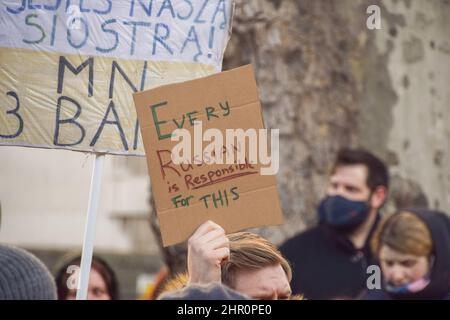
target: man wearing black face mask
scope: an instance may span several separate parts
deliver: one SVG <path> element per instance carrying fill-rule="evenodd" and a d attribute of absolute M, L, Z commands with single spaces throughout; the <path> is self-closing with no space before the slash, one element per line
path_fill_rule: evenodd
<path fill-rule="evenodd" d="M 291 286 L 294 294 L 303 294 L 308 299 L 349 299 L 357 297 L 366 287 L 367 275 L 367 267 L 374 263 L 369 247 L 370 239 L 379 219 L 379 211 L 386 199 L 389 179 L 387 169 L 384 163 L 368 151 L 360 149 L 342 149 L 338 154 L 330 175 L 326 197 L 320 203 L 318 209 L 318 225 L 287 240 L 280 248 L 283 255 L 292 263 L 293 275 Z"/>

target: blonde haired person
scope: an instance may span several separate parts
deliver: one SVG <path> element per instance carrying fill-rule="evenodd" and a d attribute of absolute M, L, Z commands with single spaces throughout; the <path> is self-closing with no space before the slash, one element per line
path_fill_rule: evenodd
<path fill-rule="evenodd" d="M 247 232 L 238 232 L 227 236 L 223 228 L 211 221 L 207 221 L 198 228 L 188 241 L 188 269 L 187 273 L 179 275 L 166 284 L 165 292 L 181 288 L 187 285 L 196 284 L 202 284 L 206 285 L 214 282 L 223 284 L 239 293 L 243 294 L 252 299 L 291 299 L 290 281 L 292 276 L 291 268 L 288 262 L 271 242 L 255 234 Z M 294 299 L 300 299 L 296 295 Z"/>
<path fill-rule="evenodd" d="M 450 299 L 450 218 L 442 213 L 434 211 L 413 209 L 411 210 L 402 210 L 388 217 L 377 229 L 371 243 L 374 254 L 378 259 L 381 267 L 383 283 L 381 290 L 368 290 L 365 299 Z"/>

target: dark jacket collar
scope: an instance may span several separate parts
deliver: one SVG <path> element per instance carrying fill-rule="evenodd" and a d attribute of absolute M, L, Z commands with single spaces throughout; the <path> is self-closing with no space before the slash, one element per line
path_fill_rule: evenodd
<path fill-rule="evenodd" d="M 351 256 L 358 254 L 362 254 L 366 257 L 367 261 L 373 261 L 372 254 L 370 247 L 370 241 L 375 231 L 381 220 L 380 213 L 377 214 L 376 218 L 369 232 L 364 245 L 363 248 L 356 248 L 347 235 L 342 233 L 338 231 L 332 227 L 326 224 L 322 224 L 318 227 L 322 228 L 326 236 L 339 250 L 343 250 Z"/>

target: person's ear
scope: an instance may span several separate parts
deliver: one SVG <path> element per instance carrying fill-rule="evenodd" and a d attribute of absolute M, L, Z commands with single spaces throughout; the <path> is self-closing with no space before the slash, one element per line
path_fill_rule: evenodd
<path fill-rule="evenodd" d="M 384 203 L 386 199 L 387 193 L 387 191 L 385 187 L 383 186 L 379 186 L 375 188 L 375 189 L 372 193 L 370 200 L 371 207 L 375 209 L 379 209 Z"/>

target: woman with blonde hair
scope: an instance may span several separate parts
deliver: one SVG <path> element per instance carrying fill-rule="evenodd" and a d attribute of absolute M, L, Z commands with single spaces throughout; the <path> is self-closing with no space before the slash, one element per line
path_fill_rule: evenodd
<path fill-rule="evenodd" d="M 382 290 L 369 290 L 366 295 L 366 299 L 450 299 L 450 218 L 443 213 L 435 211 L 411 209 L 412 210 L 402 210 L 388 217 L 377 229 L 371 243 L 374 254 L 378 259 L 382 273 Z"/>

